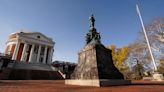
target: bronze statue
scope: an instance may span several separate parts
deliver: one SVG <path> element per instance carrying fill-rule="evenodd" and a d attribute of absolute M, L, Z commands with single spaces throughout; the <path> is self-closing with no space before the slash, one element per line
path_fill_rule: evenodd
<path fill-rule="evenodd" d="M 93 14 L 89 17 L 90 25 L 90 27 L 94 28 L 94 24 L 95 20 Z"/>
<path fill-rule="evenodd" d="M 100 33 L 99 34 L 96 30 L 96 28 L 94 28 L 94 24 L 95 20 L 93 14 L 89 17 L 90 25 L 90 29 L 88 33 L 87 32 L 85 39 L 86 37 L 86 45 L 89 44 L 100 44 L 101 43 L 100 38 L 101 40 Z"/>

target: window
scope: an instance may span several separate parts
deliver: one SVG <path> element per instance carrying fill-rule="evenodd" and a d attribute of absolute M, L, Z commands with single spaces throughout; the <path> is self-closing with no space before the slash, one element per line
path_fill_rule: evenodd
<path fill-rule="evenodd" d="M 40 37 L 41 36 L 37 36 L 38 40 Z"/>

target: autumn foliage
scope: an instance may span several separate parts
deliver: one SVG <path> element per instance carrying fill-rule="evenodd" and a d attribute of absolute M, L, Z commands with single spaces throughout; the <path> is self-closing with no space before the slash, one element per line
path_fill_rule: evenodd
<path fill-rule="evenodd" d="M 114 45 L 111 45 L 107 47 L 112 50 L 112 56 L 114 65 L 120 70 L 123 64 L 127 58 L 128 54 L 128 48 L 126 47 L 118 48 Z"/>

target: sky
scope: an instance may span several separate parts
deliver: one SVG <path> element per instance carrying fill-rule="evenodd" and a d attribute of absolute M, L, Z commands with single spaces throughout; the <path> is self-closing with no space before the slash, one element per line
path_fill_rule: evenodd
<path fill-rule="evenodd" d="M 57 60 L 64 61 L 73 62 L 77 62 L 78 58 L 78 53 L 85 45 L 85 36 L 89 29 L 89 16 L 94 13 L 95 21 L 95 26 L 98 32 L 100 32 L 101 37 L 101 41 L 105 46 L 109 45 L 114 44 L 118 47 L 126 46 L 134 41 L 138 37 L 138 33 L 141 29 L 141 26 L 139 18 L 137 14 L 135 5 L 138 0 L 0 0 L 0 44 L 1 42 L 0 48 L 0 52 L 5 52 L 5 45 L 9 35 L 13 32 L 18 31 L 22 29 L 26 29 L 35 32 L 40 32 L 51 38 L 55 41 L 53 61 Z M 150 22 L 154 17 L 164 17 L 164 0 L 140 0 L 140 5 L 139 7 L 145 24 Z"/>

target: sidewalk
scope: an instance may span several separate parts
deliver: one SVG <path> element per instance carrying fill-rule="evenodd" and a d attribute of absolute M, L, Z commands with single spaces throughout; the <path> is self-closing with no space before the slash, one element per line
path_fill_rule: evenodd
<path fill-rule="evenodd" d="M 162 84 L 157 84 L 151 85 L 147 84 L 145 85 L 141 84 L 131 85 L 119 86 L 101 87 L 94 87 L 78 86 L 66 85 L 64 84 L 64 80 L 0 80 L 0 92 L 164 92 L 164 85 Z M 135 81 L 135 83 L 140 83 L 136 81 Z M 141 81 L 139 82 L 141 83 Z"/>

